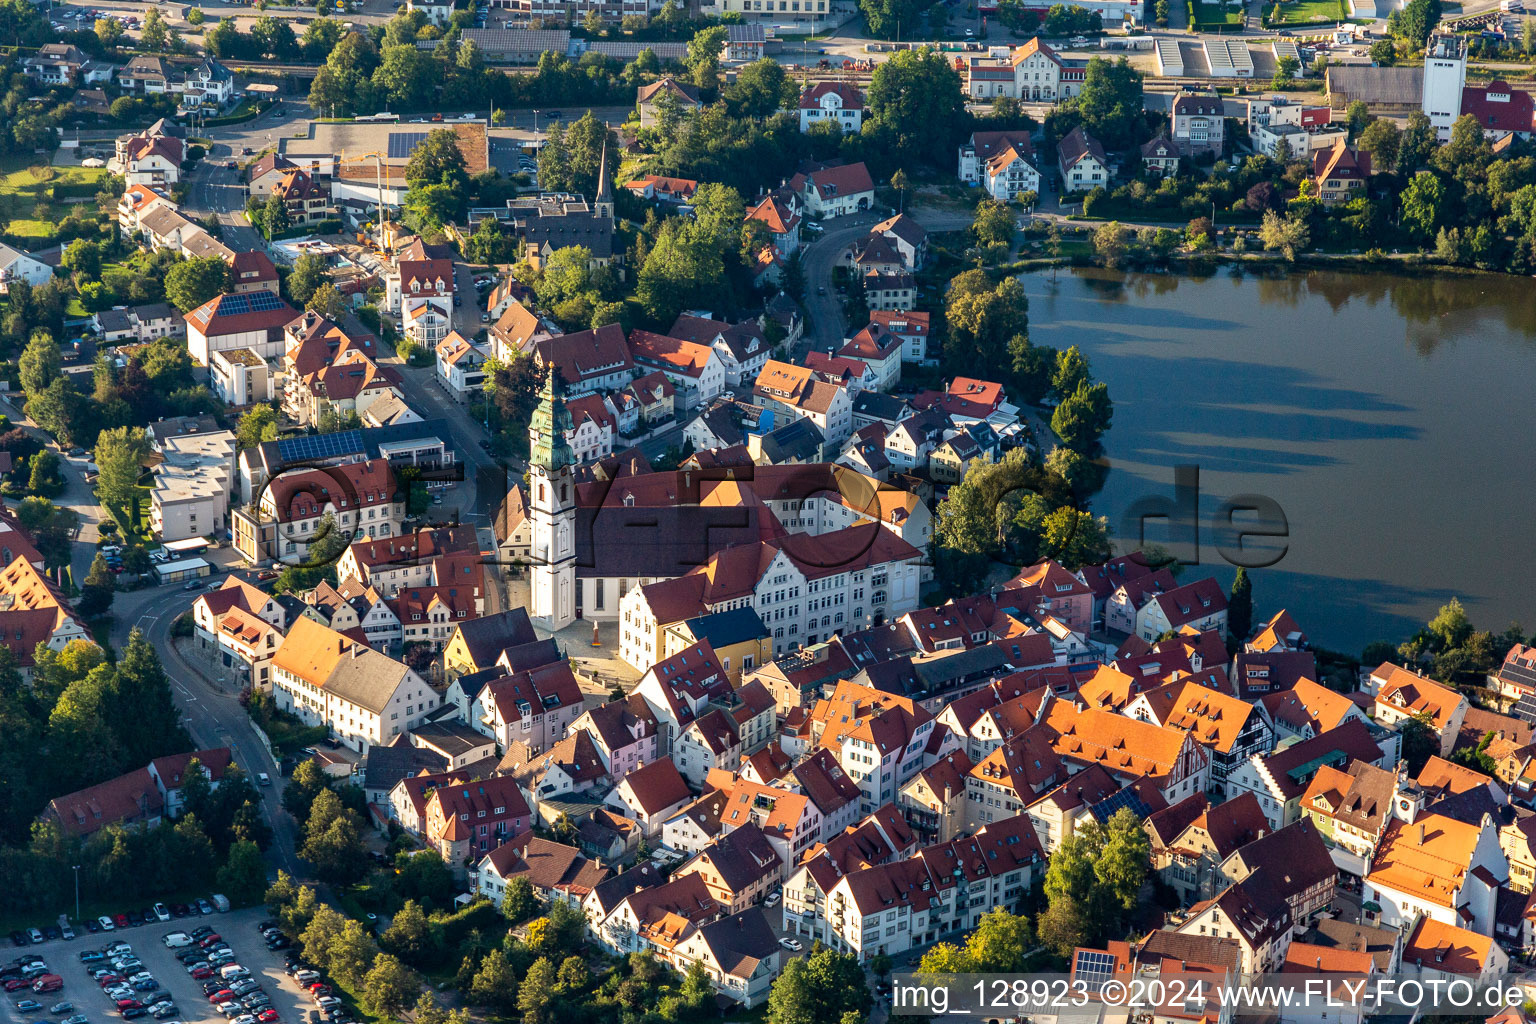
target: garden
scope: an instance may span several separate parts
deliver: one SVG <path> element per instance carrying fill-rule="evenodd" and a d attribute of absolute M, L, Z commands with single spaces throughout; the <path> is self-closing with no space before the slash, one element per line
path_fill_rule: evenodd
<path fill-rule="evenodd" d="M 14 154 L 0 157 L 0 212 L 4 235 L 20 248 L 33 250 L 85 234 L 95 234 L 94 223 L 100 215 L 93 199 L 108 173 L 103 168 L 55 167 L 34 163 L 35 156 Z"/>

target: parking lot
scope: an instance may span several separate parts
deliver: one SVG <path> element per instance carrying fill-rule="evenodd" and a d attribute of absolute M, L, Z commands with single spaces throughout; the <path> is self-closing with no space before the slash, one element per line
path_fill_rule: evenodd
<path fill-rule="evenodd" d="M 140 1017 L 138 1024 L 227 1024 L 224 1017 L 210 1004 L 200 981 L 193 979 L 162 940 L 169 933 L 210 925 L 230 945 L 238 963 L 247 968 L 271 998 L 283 1024 L 301 1024 L 312 1005 L 293 980 L 285 974 L 282 952 L 268 951 L 255 925 L 268 916 L 264 907 L 256 907 L 222 914 L 196 915 L 161 923 L 92 934 L 83 932 L 74 939 L 10 949 L 9 955 L 0 956 L 0 964 L 25 953 L 43 957 L 51 971 L 65 979 L 62 992 L 35 997 L 29 989 L 6 994 L 0 1009 L 3 1024 L 56 1024 L 72 1014 L 84 1014 L 91 1024 L 110 1024 L 121 1021 L 110 999 L 91 978 L 89 970 L 102 965 L 81 963 L 79 955 L 82 950 L 99 950 L 117 940 L 129 943 L 143 966 L 172 997 L 178 1011 L 166 1023 Z M 51 1016 L 46 1010 L 20 1013 L 16 1003 L 33 997 L 46 1008 L 63 999 L 73 1003 L 72 1011 Z"/>

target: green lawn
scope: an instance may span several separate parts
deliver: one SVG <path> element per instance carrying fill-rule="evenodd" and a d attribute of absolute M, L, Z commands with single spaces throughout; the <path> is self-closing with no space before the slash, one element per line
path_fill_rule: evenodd
<path fill-rule="evenodd" d="M 42 247 L 51 243 L 59 221 L 65 216 L 68 204 L 55 202 L 51 195 L 55 184 L 92 185 L 99 183 L 107 174 L 104 168 L 48 167 L 45 161 L 35 155 L 7 155 L 0 158 L 0 207 L 7 221 L 6 234 L 14 239 L 24 248 Z"/>
<path fill-rule="evenodd" d="M 1244 23 L 1244 6 L 1239 4 L 1228 7 L 1220 3 L 1195 2 L 1194 9 L 1197 26 L 1213 26 L 1234 25 L 1239 26 Z"/>
<path fill-rule="evenodd" d="M 1341 21 L 1347 17 L 1341 0 L 1290 0 L 1290 2 L 1281 2 L 1279 20 L 1270 19 L 1272 24 L 1292 25 Z"/>

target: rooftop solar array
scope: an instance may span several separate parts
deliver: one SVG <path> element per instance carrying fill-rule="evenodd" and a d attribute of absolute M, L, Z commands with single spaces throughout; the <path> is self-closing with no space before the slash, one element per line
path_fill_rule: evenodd
<path fill-rule="evenodd" d="M 408 159 L 415 147 L 427 138 L 427 132 L 392 132 L 388 136 L 387 158 L 391 160 Z"/>
<path fill-rule="evenodd" d="M 1121 808 L 1130 808 L 1137 817 L 1144 820 L 1150 815 L 1151 809 L 1133 789 L 1125 788 L 1090 808 L 1091 813 L 1100 824 L 1106 822 Z"/>
<path fill-rule="evenodd" d="M 267 291 L 233 293 L 224 296 L 218 307 L 218 313 L 222 316 L 231 316 L 254 312 L 265 312 L 283 309 L 286 303 L 274 293 Z"/>
<path fill-rule="evenodd" d="M 1073 970 L 1074 979 L 1084 982 L 1088 992 L 1097 992 L 1104 982 L 1114 979 L 1115 967 L 1114 956 L 1101 951 L 1079 950 L 1076 955 Z"/>
<path fill-rule="evenodd" d="M 354 429 L 325 434 L 309 435 L 281 439 L 278 443 L 279 456 L 286 463 L 322 460 L 365 451 L 361 431 Z"/>

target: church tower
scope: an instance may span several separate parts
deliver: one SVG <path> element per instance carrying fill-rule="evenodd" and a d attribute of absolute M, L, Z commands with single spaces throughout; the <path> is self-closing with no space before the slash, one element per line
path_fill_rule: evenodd
<path fill-rule="evenodd" d="M 593 210 L 596 216 L 613 219 L 615 214 L 613 196 L 607 168 L 606 153 L 607 153 L 606 126 L 605 127 L 605 137 L 601 153 L 596 198 L 593 205 Z"/>
<path fill-rule="evenodd" d="M 530 488 L 532 617 L 549 630 L 560 630 L 575 619 L 575 498 L 574 458 L 566 437 L 573 424 L 563 399 L 563 384 L 555 367 L 551 365 L 530 425 Z"/>

